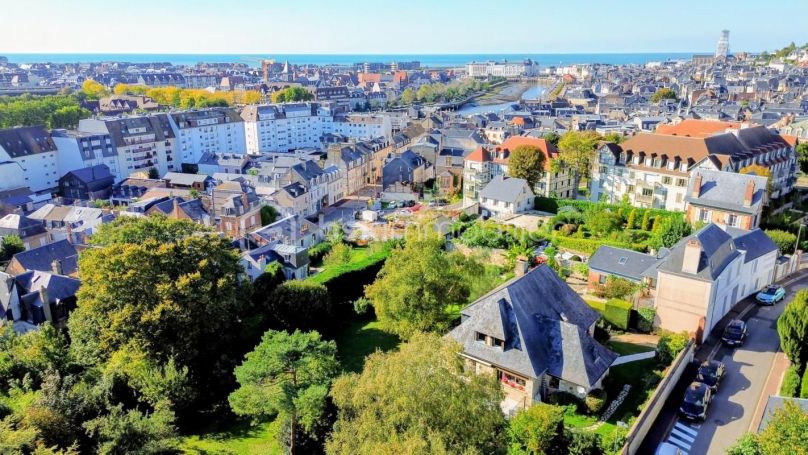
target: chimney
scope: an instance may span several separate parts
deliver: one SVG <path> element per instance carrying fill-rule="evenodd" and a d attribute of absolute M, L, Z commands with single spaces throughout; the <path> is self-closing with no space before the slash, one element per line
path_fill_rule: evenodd
<path fill-rule="evenodd" d="M 173 200 L 172 217 L 178 219 L 180 218 L 180 214 L 179 201 L 177 197 L 176 196 Z"/>
<path fill-rule="evenodd" d="M 63 273 L 63 269 L 62 265 L 61 260 L 57 259 L 54 259 L 51 264 L 51 268 L 53 273 L 58 275 L 62 275 Z"/>
<path fill-rule="evenodd" d="M 527 257 L 522 256 L 516 257 L 515 270 L 515 277 L 522 277 L 527 273 L 529 265 Z"/>
<path fill-rule="evenodd" d="M 701 245 L 698 239 L 692 238 L 686 243 L 685 248 L 682 266 L 682 272 L 687 273 L 694 274 L 698 273 L 702 250 Z"/>
<path fill-rule="evenodd" d="M 698 173 L 693 176 L 693 186 L 691 196 L 695 198 L 697 198 L 700 196 L 700 192 L 702 183 L 702 176 Z"/>
<path fill-rule="evenodd" d="M 243 192 L 242 191 L 241 198 L 243 207 L 243 211 L 242 214 L 246 213 L 250 210 L 250 206 L 247 194 Z"/>
<path fill-rule="evenodd" d="M 749 207 L 752 205 L 755 188 L 755 183 L 751 178 L 746 185 L 743 203 L 745 207 Z"/>
<path fill-rule="evenodd" d="M 45 319 L 46 320 L 52 323 L 54 322 L 48 295 L 46 287 L 42 286 L 39 290 L 40 298 L 42 302 L 43 307 L 43 311 Z"/>
<path fill-rule="evenodd" d="M 324 227 L 324 214 L 323 212 L 319 212 L 318 215 L 318 227 L 321 229 L 325 228 Z"/>

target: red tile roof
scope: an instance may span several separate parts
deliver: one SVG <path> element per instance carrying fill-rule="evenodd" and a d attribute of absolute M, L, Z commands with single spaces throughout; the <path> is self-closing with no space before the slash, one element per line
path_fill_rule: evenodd
<path fill-rule="evenodd" d="M 503 164 L 507 164 L 510 153 L 513 149 L 523 145 L 533 146 L 539 149 L 545 157 L 545 169 L 550 169 L 550 159 L 557 158 L 559 152 L 552 144 L 543 139 L 530 137 L 518 136 L 512 136 L 507 139 L 500 145 L 491 148 L 487 148 L 480 146 L 471 153 L 465 159 L 469 161 L 480 162 L 487 162 L 491 161 Z"/>
<path fill-rule="evenodd" d="M 659 124 L 656 131 L 657 134 L 663 134 L 690 137 L 707 137 L 718 133 L 722 133 L 729 129 L 737 129 L 741 127 L 741 122 L 727 121 L 701 120 L 697 119 L 686 119 L 676 125 L 666 124 Z"/>

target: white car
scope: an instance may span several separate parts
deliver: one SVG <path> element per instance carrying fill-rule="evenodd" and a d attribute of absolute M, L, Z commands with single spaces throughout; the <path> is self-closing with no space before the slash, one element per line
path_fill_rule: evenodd
<path fill-rule="evenodd" d="M 685 453 L 676 446 L 672 444 L 667 442 L 662 442 L 658 447 L 654 455 L 682 455 Z"/>

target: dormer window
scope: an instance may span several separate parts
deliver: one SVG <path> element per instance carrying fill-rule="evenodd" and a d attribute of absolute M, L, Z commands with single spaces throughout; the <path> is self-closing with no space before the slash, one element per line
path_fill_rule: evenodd
<path fill-rule="evenodd" d="M 476 340 L 476 341 L 485 342 L 487 337 L 485 334 L 479 332 L 475 332 Z"/>

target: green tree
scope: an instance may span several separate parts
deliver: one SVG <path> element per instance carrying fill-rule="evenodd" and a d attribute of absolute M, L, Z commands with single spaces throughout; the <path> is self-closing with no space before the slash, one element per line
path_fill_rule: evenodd
<path fill-rule="evenodd" d="M 531 189 L 535 188 L 544 173 L 545 156 L 539 148 L 531 145 L 520 145 L 512 150 L 509 159 L 508 168 L 508 172 L 510 176 L 523 179 L 527 181 Z"/>
<path fill-rule="evenodd" d="M 650 212 L 649 210 L 645 210 L 643 214 L 641 223 L 639 227 L 641 229 L 647 231 L 651 229 L 650 216 Z"/>
<path fill-rule="evenodd" d="M 671 216 L 661 222 L 658 230 L 648 244 L 657 249 L 663 247 L 670 248 L 680 240 L 691 233 L 691 227 L 681 216 Z"/>
<path fill-rule="evenodd" d="M 405 338 L 417 331 L 432 331 L 443 332 L 449 328 L 452 319 L 450 313 L 446 311 L 448 306 L 466 304 L 469 296 L 469 286 L 462 278 L 460 264 L 454 263 L 443 249 L 444 241 L 438 234 L 431 230 L 423 236 L 409 235 L 404 246 L 395 249 L 385 263 L 374 282 L 365 288 L 365 295 L 372 303 L 381 325 L 386 330 Z"/>
<path fill-rule="evenodd" d="M 327 454 L 416 453 L 475 453 L 494 454 L 503 452 L 505 420 L 498 406 L 504 394 L 494 375 L 477 375 L 465 369 L 463 360 L 460 356 L 461 346 L 436 334 L 418 334 L 412 335 L 410 341 L 402 345 L 399 351 L 386 353 L 376 352 L 367 357 L 363 371 L 359 374 L 348 374 L 339 378 L 333 385 L 332 396 L 338 408 L 338 418 L 326 447 Z"/>
<path fill-rule="evenodd" d="M 622 220 L 616 213 L 606 210 L 589 213 L 585 226 L 594 234 L 602 236 L 616 230 L 620 227 Z"/>
<path fill-rule="evenodd" d="M 251 352 L 247 354 L 243 363 L 234 370 L 239 386 L 228 398 L 231 408 L 236 414 L 261 419 L 277 416 L 291 426 L 289 445 L 290 454 L 296 452 L 295 436 L 299 427 L 307 434 L 313 436 L 322 421 L 326 407 L 330 384 L 339 371 L 339 364 L 336 358 L 336 344 L 332 341 L 324 341 L 317 332 L 284 332 L 268 331 L 264 335 L 260 344 Z"/>
<path fill-rule="evenodd" d="M 804 455 L 808 454 L 808 414 L 797 404 L 790 401 L 785 401 L 783 407 L 773 412 L 766 427 L 758 434 L 747 433 L 732 447 L 727 450 L 727 455 L 766 455 L 785 454 Z"/>
<path fill-rule="evenodd" d="M 626 224 L 626 229 L 634 229 L 635 227 L 636 222 L 637 210 L 636 209 L 632 209 L 629 214 Z"/>
<path fill-rule="evenodd" d="M 613 132 L 605 135 L 603 139 L 604 140 L 611 143 L 620 144 L 623 140 L 624 136 L 621 134 L 617 132 Z"/>
<path fill-rule="evenodd" d="M 796 235 L 790 232 L 781 230 L 764 230 L 765 234 L 777 245 L 781 253 L 786 254 L 792 253 L 796 247 Z"/>
<path fill-rule="evenodd" d="M 279 212 L 273 206 L 269 205 L 263 205 L 260 210 L 260 213 L 262 226 L 266 226 L 276 221 L 279 215 Z"/>
<path fill-rule="evenodd" d="M 808 360 L 808 290 L 800 290 L 786 307 L 777 322 L 777 326 L 781 348 L 793 364 L 798 366 L 798 368 L 803 368 Z"/>
<path fill-rule="evenodd" d="M 796 155 L 798 160 L 801 172 L 804 174 L 808 173 L 808 142 L 800 142 L 795 148 Z"/>
<path fill-rule="evenodd" d="M 757 435 L 751 433 L 747 433 L 739 439 L 737 443 L 726 451 L 726 455 L 762 455 Z"/>
<path fill-rule="evenodd" d="M 143 454 L 166 453 L 175 448 L 176 442 L 176 431 L 173 425 L 173 413 L 164 406 L 160 407 L 150 414 L 145 414 L 135 409 L 125 410 L 122 405 L 117 405 L 110 408 L 110 413 L 85 423 L 84 427 L 97 443 L 95 453 L 102 454 Z"/>
<path fill-rule="evenodd" d="M 410 88 L 405 88 L 407 89 L 403 90 L 400 96 L 400 100 L 401 104 L 405 105 L 409 105 L 413 103 L 415 101 L 416 95 L 414 91 Z"/>
<path fill-rule="evenodd" d="M 650 100 L 653 103 L 658 103 L 665 99 L 677 100 L 677 95 L 672 89 L 667 87 L 663 87 L 655 92 L 651 97 Z"/>
<path fill-rule="evenodd" d="M 551 131 L 551 132 L 546 133 L 542 136 L 547 142 L 552 144 L 553 146 L 558 147 L 561 136 L 556 132 L 555 131 Z"/>
<path fill-rule="evenodd" d="M 309 101 L 313 99 L 314 95 L 303 87 L 297 86 L 293 86 L 273 93 L 271 98 L 273 103 L 295 102 L 304 101 Z"/>
<path fill-rule="evenodd" d="M 540 454 L 553 455 L 567 454 L 567 443 L 564 433 L 564 409 L 558 406 L 542 403 L 537 403 L 526 409 L 520 411 L 511 419 L 508 430 L 509 449 L 508 447 L 508 455 L 536 455 Z"/>
<path fill-rule="evenodd" d="M 569 131 L 562 136 L 557 144 L 560 151 L 559 158 L 554 161 L 569 168 L 574 172 L 576 181 L 576 189 L 581 177 L 589 177 L 590 167 L 591 163 L 594 157 L 596 147 L 600 138 L 598 134 L 592 131 Z"/>
<path fill-rule="evenodd" d="M 68 321 L 72 353 L 81 364 L 91 366 L 103 365 L 119 351 L 141 350 L 149 362 L 159 368 L 171 361 L 180 369 L 188 368 L 190 394 L 174 405 L 180 407 L 194 403 L 207 406 L 209 395 L 218 393 L 226 386 L 236 358 L 231 353 L 240 330 L 239 319 L 244 316 L 248 301 L 238 277 L 243 271 L 229 241 L 192 222 L 172 220 L 164 217 L 143 217 L 117 221 L 101 228 L 92 241 L 100 247 L 84 250 L 79 260 L 79 273 L 82 278 L 82 286 L 78 293 L 78 306 Z"/>
<path fill-rule="evenodd" d="M 271 326 L 286 330 L 321 330 L 329 325 L 332 310 L 328 290 L 322 284 L 306 281 L 293 280 L 282 283 L 274 290 L 265 303 L 265 312 L 270 315 Z"/>
<path fill-rule="evenodd" d="M 7 261 L 11 259 L 14 255 L 20 252 L 25 251 L 25 247 L 23 242 L 18 235 L 12 234 L 13 235 L 8 235 L 2 238 L 2 245 L 0 245 L 0 261 Z"/>
<path fill-rule="evenodd" d="M 148 178 L 151 179 L 159 179 L 159 171 L 154 167 L 150 167 L 148 170 Z"/>

